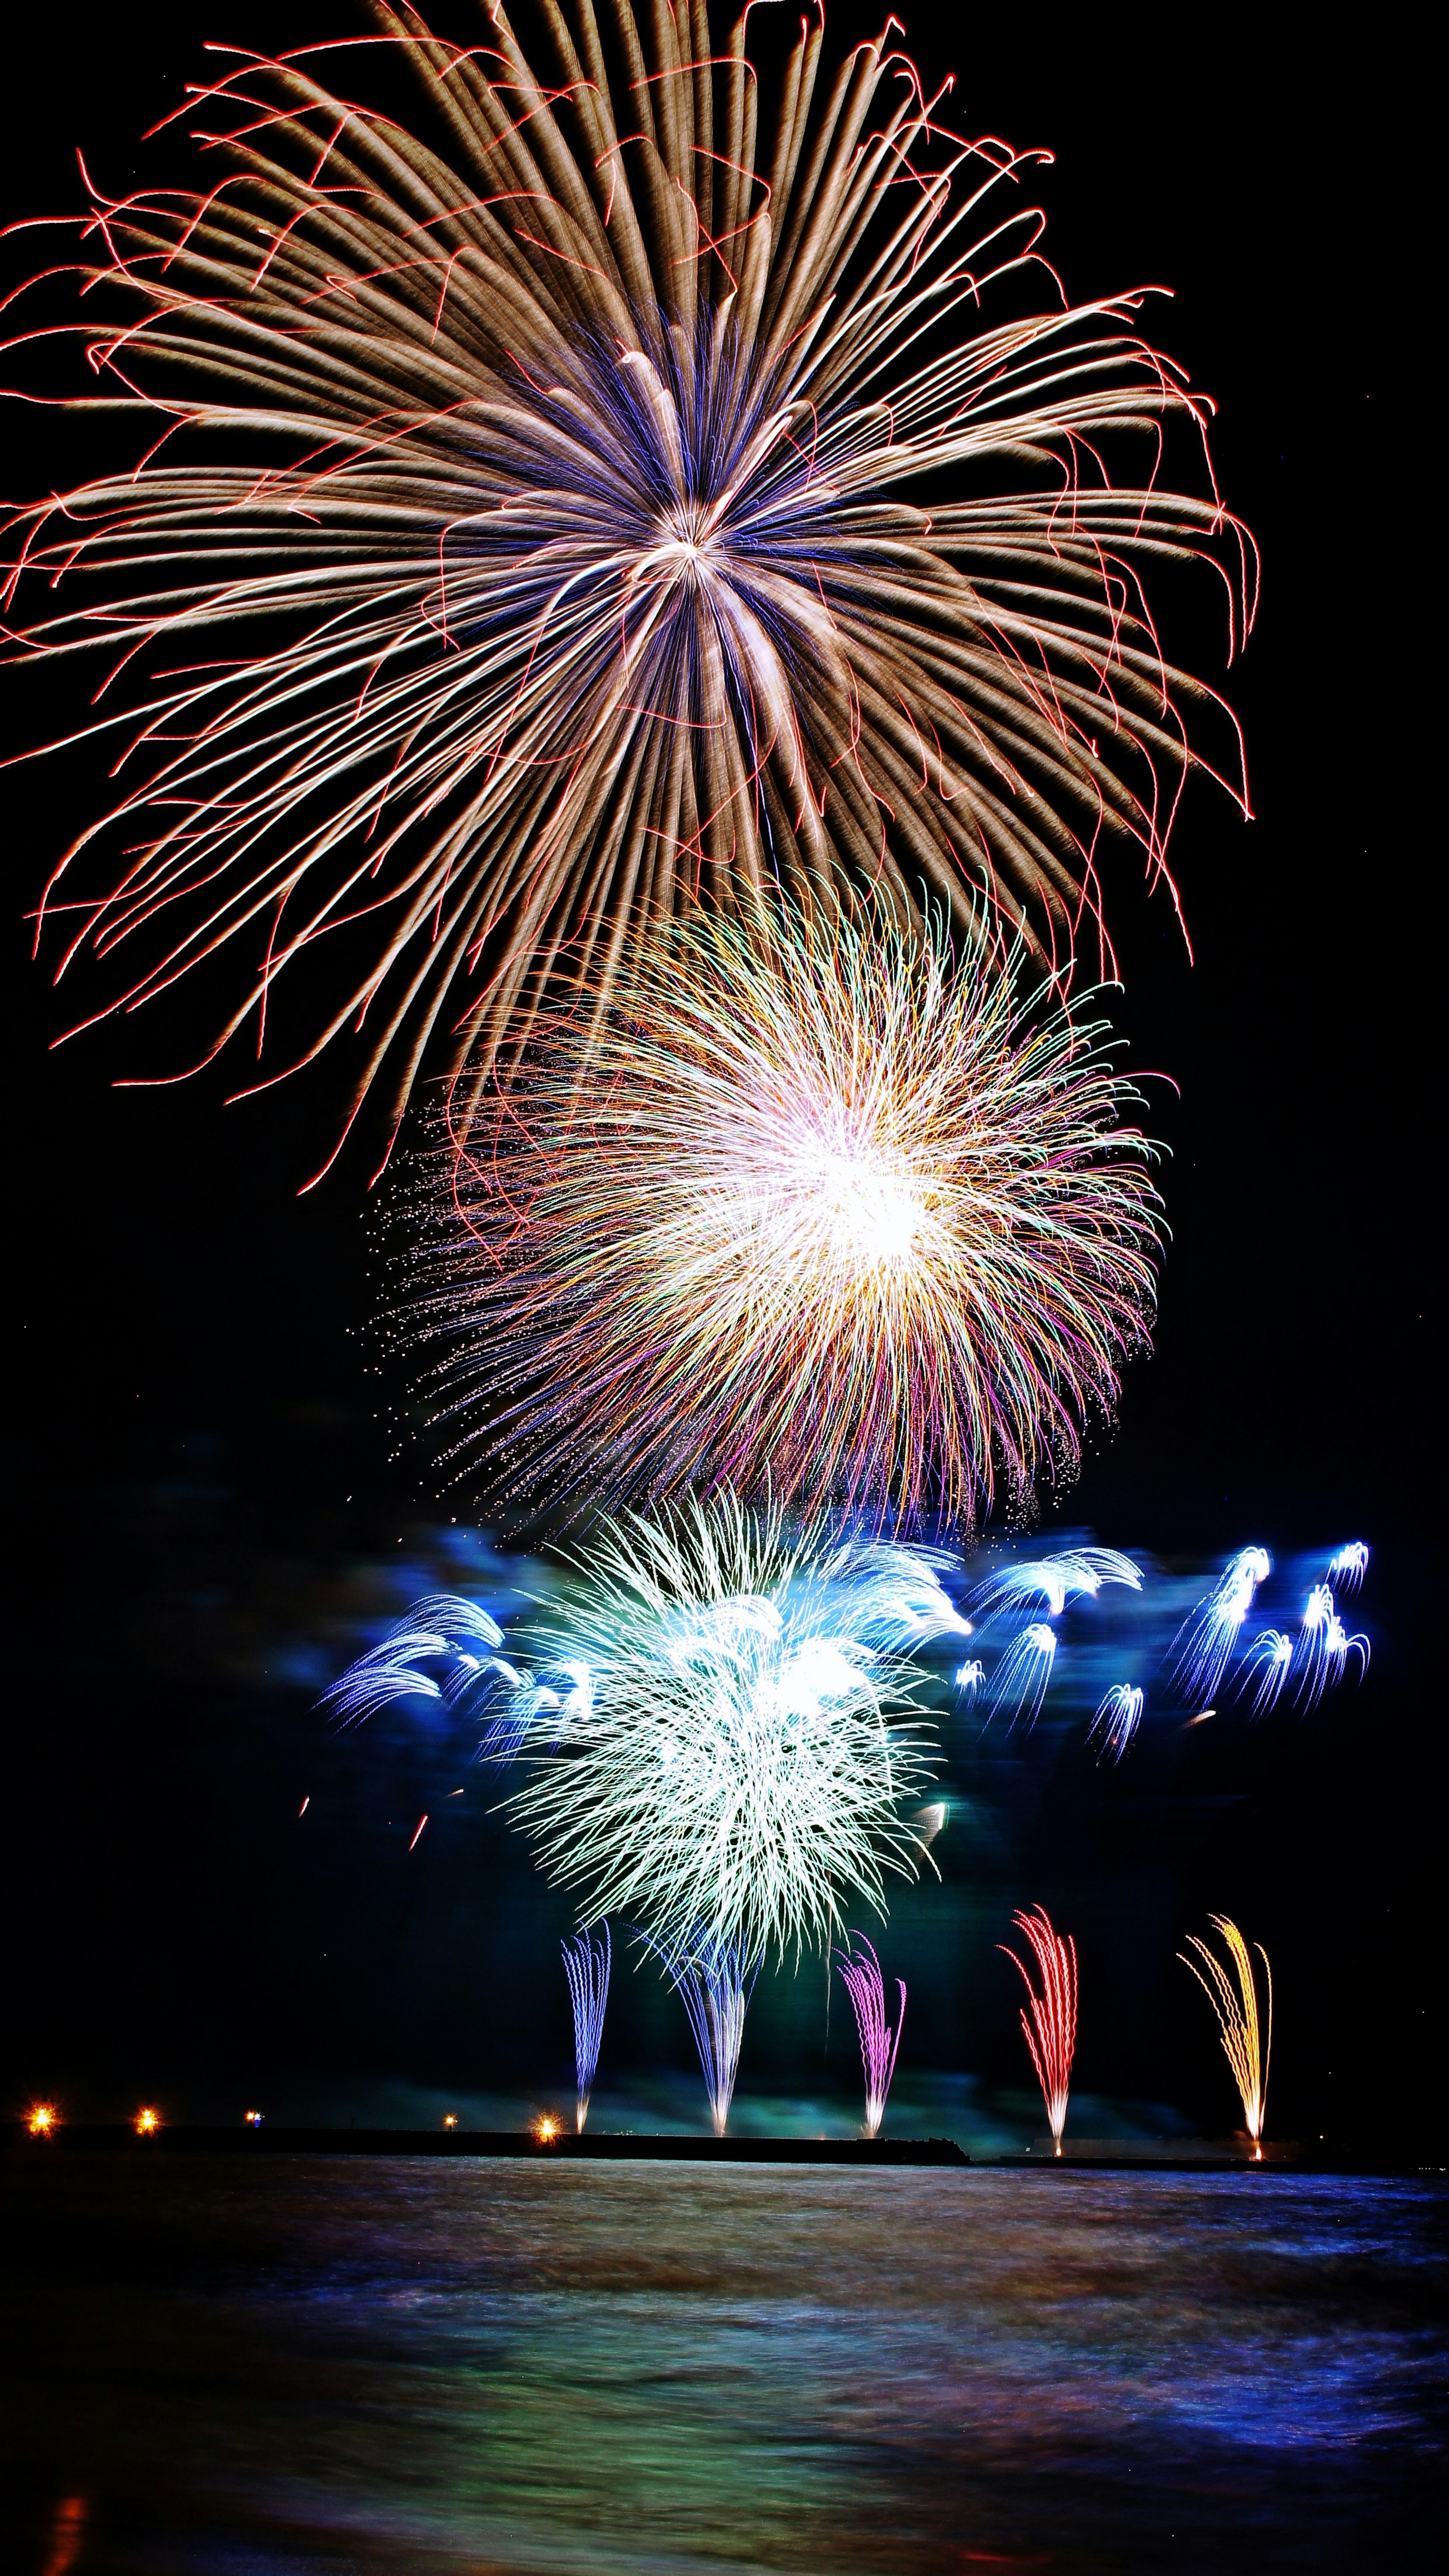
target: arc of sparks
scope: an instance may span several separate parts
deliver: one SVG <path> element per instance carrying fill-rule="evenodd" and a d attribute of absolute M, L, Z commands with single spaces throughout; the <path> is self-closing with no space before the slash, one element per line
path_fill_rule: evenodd
<path fill-rule="evenodd" d="M 1177 1954 L 1206 1993 L 1214 2011 L 1222 2043 L 1239 2094 L 1254 2161 L 1261 2162 L 1272 2035 L 1272 1981 L 1268 1954 L 1259 1942 L 1253 1945 L 1262 1961 L 1266 1992 L 1266 2010 L 1260 2015 L 1256 1976 L 1248 1945 L 1232 1918 L 1211 1913 L 1208 1919 L 1229 1952 L 1227 1967 L 1199 1935 L 1187 1935 L 1189 1950 L 1195 1955 Z"/>
<path fill-rule="evenodd" d="M 998 1945 L 1017 1967 L 1026 1987 L 1031 2010 L 1020 2010 L 1021 2024 L 1045 2105 L 1055 2156 L 1060 2158 L 1076 2038 L 1078 1983 L 1077 1961 L 1073 1936 L 1058 1936 L 1045 1909 L 1038 1904 L 1030 1913 L 1018 1911 L 1011 1918 L 1030 1943 L 1041 1981 L 1039 1993 L 1023 1960 L 1005 1944 Z"/>

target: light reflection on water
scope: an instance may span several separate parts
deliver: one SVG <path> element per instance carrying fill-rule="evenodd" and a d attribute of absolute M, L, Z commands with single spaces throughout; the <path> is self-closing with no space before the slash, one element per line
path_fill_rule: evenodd
<path fill-rule="evenodd" d="M 1426 2492 L 1444 2431 L 1446 2195 L 1437 2184 L 1274 2175 L 1168 2176 L 317 2160 L 104 2157 L 45 2151 L 5 2158 L 14 2252 L 4 2304 L 10 2509 L 0 2528 L 6 2565 L 87 2576 L 322 2576 L 322 2571 L 674 2576 L 765 2568 L 845 2576 L 990 2566 L 1082 2571 L 1404 2568 L 1428 2563 Z"/>

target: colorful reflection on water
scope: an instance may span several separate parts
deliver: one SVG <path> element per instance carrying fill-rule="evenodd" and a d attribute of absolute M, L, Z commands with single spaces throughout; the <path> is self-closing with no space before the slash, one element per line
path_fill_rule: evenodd
<path fill-rule="evenodd" d="M 0 2557 L 39 2576 L 308 2576 L 400 2570 L 400 2576 L 695 2576 L 706 2571 L 1060 2570 L 1401 2569 L 1431 2563 L 1428 2493 L 1445 2430 L 1448 2203 L 1442 2183 L 1295 2176 L 884 2171 L 293 2159 L 16 2155 L 5 2157 L 11 2236 L 4 2318 L 7 2484 Z"/>

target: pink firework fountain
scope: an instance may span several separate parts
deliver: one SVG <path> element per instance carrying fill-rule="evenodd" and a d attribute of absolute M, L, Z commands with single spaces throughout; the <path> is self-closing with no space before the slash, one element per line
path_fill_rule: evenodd
<path fill-rule="evenodd" d="M 859 2036 L 866 2091 L 864 2135 L 873 2139 L 879 2132 L 893 2073 L 904 2018 L 906 1987 L 898 1979 L 899 2008 L 894 2028 L 887 2022 L 884 1983 L 874 1946 L 861 1934 L 850 1934 L 851 1955 L 838 1964 L 853 2005 Z"/>
<path fill-rule="evenodd" d="M 998 1945 L 1019 1969 L 1027 1988 L 1031 2011 L 1021 2010 L 1022 2027 L 1044 2100 L 1056 2157 L 1060 2158 L 1076 2033 L 1078 1980 L 1074 1940 L 1057 1935 L 1044 1908 L 1038 1905 L 1030 1914 L 1017 1912 L 1012 1919 L 1031 1944 L 1042 1983 L 1041 1993 L 1036 1992 L 1027 1966 L 1007 1945 Z"/>

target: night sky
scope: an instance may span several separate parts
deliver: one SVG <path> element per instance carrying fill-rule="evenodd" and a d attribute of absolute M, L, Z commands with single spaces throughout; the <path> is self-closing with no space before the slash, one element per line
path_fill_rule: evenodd
<path fill-rule="evenodd" d="M 1046 1730 L 974 1777 L 995 1835 L 941 1848 L 947 1883 L 903 1901 L 881 1948 L 915 1991 L 906 2053 L 995 2086 L 1023 2080 L 1009 1972 L 993 1949 L 1012 1906 L 1042 1897 L 1082 1947 L 1081 2085 L 1100 2093 L 1174 2105 L 1215 2134 L 1232 2125 L 1227 2079 L 1173 1951 L 1210 1906 L 1233 1913 L 1273 1954 L 1279 2007 L 1270 2126 L 1280 2135 L 1402 2146 L 1419 2134 L 1444 2009 L 1434 1933 L 1443 1817 L 1442 1688 L 1428 1651 L 1437 1608 L 1438 1437 L 1426 1292 L 1434 1159 L 1417 1137 L 1419 1028 L 1435 1014 L 1440 924 L 1418 891 L 1432 859 L 1404 804 L 1419 751 L 1403 732 L 1404 642 L 1384 526 L 1414 459 L 1391 448 L 1372 279 L 1378 212 L 1358 191 L 1356 67 L 1261 55 L 1262 12 L 1226 13 L 1189 45 L 1134 12 L 1101 23 L 1001 11 L 997 37 L 943 9 L 907 15 L 926 75 L 957 65 L 960 119 L 1058 156 L 1039 181 L 1052 254 L 1074 296 L 1160 279 L 1177 290 L 1146 327 L 1221 404 L 1213 451 L 1221 489 L 1264 550 L 1260 627 L 1227 688 L 1247 733 L 1255 822 L 1194 780 L 1172 850 L 1197 959 L 1126 856 L 1107 879 L 1131 1064 L 1175 1077 L 1150 1089 L 1171 1229 L 1155 1358 L 1129 1369 L 1119 1423 L 1042 1526 L 1204 1565 L 1252 1539 L 1286 1554 L 1365 1536 L 1376 1551 L 1360 1614 L 1374 1636 L 1372 1672 L 1309 1716 L 1163 1736 L 1104 1773 Z M 11 1078 L 13 1593 L 6 1767 L 11 2020 L 0 2101 L 53 2091 L 74 2115 L 117 2116 L 151 2093 L 175 2116 L 238 2117 L 246 2096 L 335 2117 L 398 2085 L 563 2095 L 570 2051 L 556 1940 L 570 1919 L 494 1821 L 480 1776 L 387 1730 L 336 1742 L 311 1703 L 377 1620 L 443 1575 L 457 1497 L 439 1499 L 423 1446 L 393 1443 L 383 1416 L 402 1390 L 373 1372 L 362 1157 L 298 1199 L 332 1135 L 343 1067 L 223 1110 L 224 1077 L 128 1093 L 112 1077 L 186 1063 L 211 1029 L 207 995 L 46 1052 L 63 1016 L 19 921 L 59 848 L 101 797 L 100 761 L 71 755 L 6 773 L 16 1070 Z M 311 8 L 136 9 L 64 37 L 34 14 L 18 35 L 4 186 L 11 219 L 77 203 L 73 149 L 117 189 L 143 164 L 132 139 L 177 102 L 210 26 L 268 46 L 353 23 L 326 0 Z M 850 2089 L 839 1999 L 823 2078 L 818 1966 L 798 1986 L 762 1984 L 746 2043 L 741 2089 Z M 683 2018 L 643 1971 L 619 1977 L 609 2039 L 621 2068 L 689 2063 Z M 17 497 L 82 469 L 68 425 L 8 413 L 6 490 Z M 1168 650 L 1222 681 L 1221 595 L 1210 575 L 1164 593 Z M 11 747 L 67 723 L 81 692 L 7 679 L 4 724 Z M 431 1793 L 466 1778 L 467 1794 L 408 1857 L 406 1838 Z M 832 10 L 837 40 L 876 20 Z"/>

